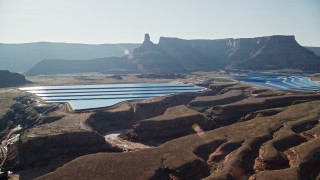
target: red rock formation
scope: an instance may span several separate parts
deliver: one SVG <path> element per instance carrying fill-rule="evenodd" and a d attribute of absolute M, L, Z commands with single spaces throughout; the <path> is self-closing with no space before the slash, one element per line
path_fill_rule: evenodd
<path fill-rule="evenodd" d="M 150 140 L 155 141 L 161 141 L 175 138 L 189 134 L 197 132 L 191 127 L 195 124 L 206 129 L 208 128 L 209 122 L 206 117 L 201 114 L 182 105 L 169 108 L 162 115 L 152 118 L 138 121 L 134 128 L 132 132 L 127 132 L 126 134 L 129 139 L 140 141 L 146 141 Z"/>
<path fill-rule="evenodd" d="M 39 179 L 57 179 L 62 177 L 66 178 L 89 179 L 102 177 L 106 179 L 125 179 L 129 178 L 136 179 L 162 179 L 177 178 L 186 179 L 190 178 L 225 179 L 240 179 L 252 177 L 258 179 L 284 179 L 288 178 L 293 179 L 299 179 L 299 176 L 312 178 L 318 172 L 319 162 L 319 147 L 320 143 L 318 138 L 291 148 L 297 153 L 299 160 L 289 168 L 256 172 L 253 169 L 254 158 L 258 156 L 258 150 L 262 144 L 275 138 L 277 142 L 281 136 L 276 136 L 280 131 L 284 123 L 290 124 L 294 124 L 301 121 L 311 121 L 315 118 L 319 118 L 319 101 L 314 101 L 295 105 L 288 107 L 282 112 L 272 116 L 257 118 L 243 122 L 237 123 L 210 131 L 205 132 L 204 136 L 194 135 L 187 136 L 170 141 L 158 147 L 147 149 L 141 151 L 128 153 L 99 153 L 80 157 L 53 172 L 42 177 Z M 217 160 L 224 157 L 213 153 L 221 151 L 227 154 L 214 171 L 209 172 L 209 163 L 206 167 L 206 162 L 211 154 L 212 161 Z M 280 149 L 286 147 L 281 144 Z"/>

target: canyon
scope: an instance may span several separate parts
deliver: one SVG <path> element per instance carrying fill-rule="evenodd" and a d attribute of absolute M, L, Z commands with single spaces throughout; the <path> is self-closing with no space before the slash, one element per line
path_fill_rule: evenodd
<path fill-rule="evenodd" d="M 271 178 L 284 179 L 319 178 L 319 132 L 320 96 L 318 92 L 291 92 L 279 91 L 237 82 L 231 80 L 210 78 L 204 83 L 198 84 L 208 89 L 204 91 L 173 94 L 165 96 L 136 101 L 123 102 L 111 107 L 94 110 L 72 111 L 67 104 L 59 103 L 46 103 L 34 95 L 26 93 L 16 96 L 10 110 L 2 117 L 2 141 L 7 143 L 8 152 L 2 145 L 2 158 L 3 168 L 14 172 L 13 176 L 18 176 L 22 179 L 58 179 L 62 178 L 75 179 L 226 179 L 248 178 L 253 179 L 267 179 Z M 121 131 L 114 141 L 103 136 L 116 131 Z"/>

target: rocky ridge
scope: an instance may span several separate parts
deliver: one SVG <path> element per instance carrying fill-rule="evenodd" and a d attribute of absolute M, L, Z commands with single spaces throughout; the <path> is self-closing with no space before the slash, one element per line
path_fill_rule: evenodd
<path fill-rule="evenodd" d="M 79 179 L 188 179 L 231 179 L 244 178 L 248 179 L 287 178 L 298 179 L 302 177 L 312 179 L 319 176 L 319 141 L 320 98 L 319 93 L 300 93 L 284 92 L 261 88 L 230 81 L 225 82 L 217 79 L 202 85 L 207 87 L 207 91 L 195 93 L 183 93 L 133 102 L 125 102 L 106 109 L 94 110 L 79 112 L 70 112 L 67 106 L 60 105 L 53 111 L 44 115 L 41 122 L 21 132 L 18 141 L 11 145 L 5 167 L 15 172 L 19 167 L 22 171 L 21 176 L 25 177 L 24 170 L 32 168 L 38 172 L 39 166 L 47 167 L 53 164 L 52 159 L 67 157 L 66 160 L 35 176 L 41 179 L 58 179 L 62 178 Z M 153 142 L 154 147 L 146 149 L 135 149 L 128 153 L 113 153 L 122 150 L 104 140 L 103 135 L 111 131 L 125 129 L 134 128 L 119 136 L 127 139 L 142 142 Z M 237 98 L 240 93 L 244 94 L 241 98 Z M 39 157 L 31 153 L 36 151 Z M 194 104 L 190 102 L 202 102 Z"/>
<path fill-rule="evenodd" d="M 209 40 L 187 40 L 175 38 L 161 37 L 157 45 L 150 41 L 150 36 L 146 34 L 142 45 L 134 49 L 133 52 L 123 57 L 103 58 L 84 61 L 50 60 L 42 61 L 29 70 L 26 74 L 29 75 L 68 73 L 91 72 L 128 73 L 152 73 L 156 72 L 169 73 L 181 73 L 199 71 L 209 71 L 227 68 L 235 69 L 256 70 L 273 70 L 290 69 L 310 71 L 320 70 L 320 57 L 310 50 L 299 45 L 293 36 L 289 36 L 277 35 L 261 37 L 249 38 Z"/>
<path fill-rule="evenodd" d="M 113 154 L 107 153 L 99 153 L 85 156 L 78 158 L 53 172 L 39 179 L 76 178 L 112 179 L 116 177 L 122 179 L 129 177 L 136 179 L 173 179 L 177 178 L 182 179 L 194 178 L 217 179 L 232 179 L 237 178 L 266 179 L 271 177 L 281 179 L 286 178 L 283 174 L 290 174 L 291 179 L 299 179 L 299 176 L 312 178 L 317 176 L 319 172 L 319 160 L 317 155 L 319 151 L 319 147 L 311 144 L 317 144 L 318 137 L 308 140 L 299 134 L 313 128 L 318 128 L 319 122 L 311 124 L 308 128 L 300 131 L 295 130 L 291 132 L 297 136 L 301 136 L 298 140 L 291 139 L 288 143 L 286 136 L 274 135 L 284 131 L 289 134 L 291 131 L 285 131 L 283 124 L 293 124 L 295 128 L 302 121 L 309 121 L 309 118 L 319 118 L 319 101 L 309 102 L 291 106 L 283 111 L 273 116 L 255 118 L 246 122 L 238 123 L 209 131 L 202 134 L 186 136 L 166 143 L 158 147 L 130 153 Z M 278 164 L 282 166 L 275 165 L 268 161 L 266 153 L 259 155 L 259 152 L 265 152 L 264 148 L 270 145 L 269 150 L 273 149 L 283 157 L 289 159 Z M 261 169 L 260 162 L 271 163 Z M 99 169 L 91 173 L 94 167 L 99 167 Z M 87 172 L 84 174 L 79 174 L 79 172 Z M 279 141 L 277 144 L 270 142 Z M 260 170 L 255 172 L 255 169 Z M 291 154 L 287 156 L 284 154 Z"/>

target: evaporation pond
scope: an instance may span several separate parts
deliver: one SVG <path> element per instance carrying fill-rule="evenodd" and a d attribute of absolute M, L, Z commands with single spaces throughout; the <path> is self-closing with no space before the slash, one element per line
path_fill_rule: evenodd
<path fill-rule="evenodd" d="M 280 76 L 274 75 L 275 76 L 253 75 L 247 75 L 249 76 L 233 77 L 231 78 L 237 80 L 247 83 L 261 86 L 279 90 L 290 91 L 294 91 L 309 92 L 318 91 L 320 88 L 320 82 L 316 81 L 313 81 L 309 78 L 302 76 L 292 76 L 288 75 L 284 76 Z"/>
<path fill-rule="evenodd" d="M 195 92 L 199 91 L 204 90 L 204 88 L 188 84 L 176 83 L 127 83 L 125 84 L 110 84 L 88 85 L 60 86 L 46 86 L 28 87 L 20 88 L 20 90 L 26 91 L 34 94 L 41 98 L 47 102 L 68 102 L 74 110 L 79 110 L 111 106 L 118 103 L 123 101 L 134 100 L 138 100 L 161 96 L 175 93 L 190 92 Z"/>

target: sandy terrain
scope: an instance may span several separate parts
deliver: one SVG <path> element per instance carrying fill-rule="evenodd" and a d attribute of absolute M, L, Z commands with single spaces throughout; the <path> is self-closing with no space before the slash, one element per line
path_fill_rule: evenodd
<path fill-rule="evenodd" d="M 225 83 L 223 79 L 214 81 L 213 77 L 225 75 L 210 73 L 199 72 L 187 76 L 185 79 L 150 79 L 138 78 L 134 75 L 123 76 L 121 81 L 104 74 L 92 74 L 65 76 L 46 76 L 28 77 L 33 83 L 28 86 L 91 84 L 138 82 L 165 82 L 176 81 L 192 83 L 202 83 L 208 91 L 196 93 L 173 95 L 136 102 L 127 102 L 111 108 L 85 112 L 73 112 L 61 103 L 54 111 L 43 110 L 40 117 L 36 100 L 30 104 L 23 104 L 16 107 L 15 112 L 24 112 L 20 123 L 28 119 L 28 123 L 21 127 L 27 129 L 19 135 L 18 145 L 9 150 L 7 167 L 14 167 L 18 158 L 23 166 L 34 168 L 14 173 L 22 178 L 35 178 L 44 175 L 42 179 L 58 179 L 65 177 L 72 179 L 114 179 L 118 178 L 129 179 L 140 179 L 147 178 L 160 179 L 193 177 L 198 178 L 230 178 L 255 177 L 259 178 L 270 177 L 279 178 L 278 172 L 289 173 L 293 177 L 297 177 L 298 167 L 309 168 L 309 171 L 300 171 L 311 177 L 317 175 L 317 158 L 316 154 L 319 150 L 319 103 L 320 95 L 316 93 L 286 93 L 259 87 L 254 87 L 241 83 Z M 2 89 L 0 93 L 1 105 L 4 114 L 13 103 L 12 98 L 21 92 L 14 89 Z M 160 144 L 154 148 L 139 141 L 157 133 Z M 205 118 L 204 124 L 199 124 L 198 119 L 180 109 L 183 104 L 184 110 L 195 111 Z M 197 107 L 189 102 L 202 101 Z M 122 136 L 124 131 L 129 132 L 126 136 Z M 159 120 L 166 120 L 159 126 Z M 240 98 L 235 98 L 240 94 L 245 95 Z M 170 108 L 175 111 L 165 113 Z M 207 125 L 207 129 L 200 128 Z M 227 102 L 225 97 L 230 97 Z M 38 116 L 33 115 L 38 112 Z"/>

